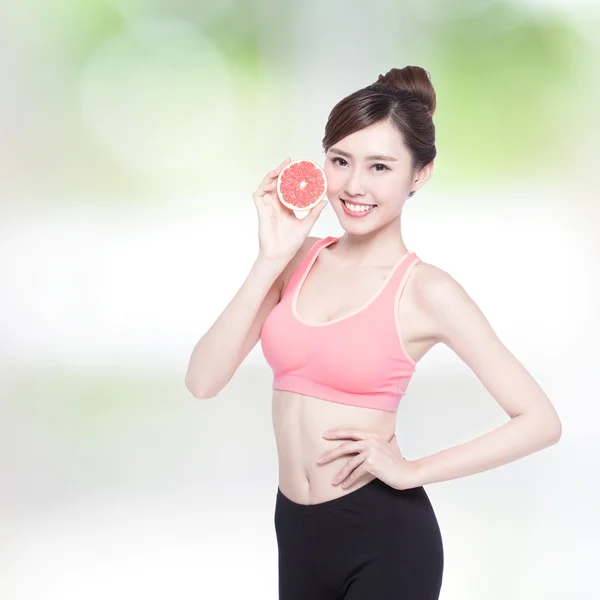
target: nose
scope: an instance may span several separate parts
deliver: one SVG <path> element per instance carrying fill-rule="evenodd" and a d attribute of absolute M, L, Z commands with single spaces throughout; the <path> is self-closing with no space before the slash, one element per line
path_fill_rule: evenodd
<path fill-rule="evenodd" d="M 349 196 L 363 196 L 365 192 L 364 193 L 364 188 L 359 170 L 356 170 L 350 174 L 346 182 L 345 189 L 345 193 Z"/>

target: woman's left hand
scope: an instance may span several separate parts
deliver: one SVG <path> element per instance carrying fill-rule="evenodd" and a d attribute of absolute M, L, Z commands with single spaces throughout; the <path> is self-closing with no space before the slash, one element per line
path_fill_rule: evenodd
<path fill-rule="evenodd" d="M 318 462 L 323 464 L 346 454 L 358 454 L 349 460 L 333 479 L 332 484 L 336 485 L 341 483 L 341 488 L 347 488 L 363 475 L 369 473 L 373 475 L 392 487 L 401 490 L 419 486 L 417 470 L 414 464 L 403 457 L 395 433 L 389 442 L 376 433 L 353 429 L 345 429 L 326 432 L 322 436 L 327 439 L 334 439 L 339 438 L 357 440 L 344 443 L 322 455 Z"/>

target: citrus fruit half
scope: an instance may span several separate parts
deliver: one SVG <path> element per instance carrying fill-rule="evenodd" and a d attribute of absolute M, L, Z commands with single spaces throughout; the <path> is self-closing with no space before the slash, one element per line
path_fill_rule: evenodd
<path fill-rule="evenodd" d="M 327 183 L 324 171 L 317 163 L 307 159 L 302 159 L 291 162 L 282 169 L 277 180 L 277 195 L 283 205 L 295 211 L 308 211 L 319 203 L 326 194 Z"/>

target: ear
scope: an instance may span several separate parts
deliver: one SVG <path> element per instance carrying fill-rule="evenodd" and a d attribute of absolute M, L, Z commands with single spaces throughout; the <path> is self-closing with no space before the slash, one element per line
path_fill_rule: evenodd
<path fill-rule="evenodd" d="M 432 176 L 434 164 L 434 160 L 426 165 L 416 174 L 410 191 L 412 192 L 418 190 L 430 180 Z"/>

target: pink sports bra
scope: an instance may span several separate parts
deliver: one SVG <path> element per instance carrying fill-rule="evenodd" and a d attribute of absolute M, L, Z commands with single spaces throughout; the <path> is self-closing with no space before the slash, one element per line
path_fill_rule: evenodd
<path fill-rule="evenodd" d="M 273 371 L 273 389 L 285 390 L 343 404 L 365 407 L 395 412 L 416 367 L 416 363 L 406 352 L 400 334 L 396 306 L 410 272 L 419 259 L 414 252 L 406 252 L 393 267 L 376 295 L 360 309 L 348 315 L 328 322 L 311 324 L 304 321 L 297 313 L 296 306 L 300 289 L 321 249 L 340 239 L 330 236 L 315 242 L 286 285 L 281 300 L 268 315 L 261 330 L 261 344 L 264 356 Z"/>

